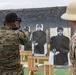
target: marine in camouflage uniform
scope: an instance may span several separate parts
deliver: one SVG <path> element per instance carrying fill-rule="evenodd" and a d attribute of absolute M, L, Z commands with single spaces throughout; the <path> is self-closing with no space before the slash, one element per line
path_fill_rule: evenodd
<path fill-rule="evenodd" d="M 13 13 L 8 13 L 10 14 L 7 14 L 5 18 L 5 22 L 4 27 L 1 27 L 0 30 L 0 69 L 3 71 L 11 70 L 12 71 L 16 69 L 18 70 L 18 71 L 22 69 L 22 65 L 20 63 L 20 56 L 19 45 L 21 44 L 25 44 L 27 41 L 27 36 L 25 31 L 23 30 L 16 30 L 16 26 L 14 29 L 14 25 L 16 25 L 15 22 L 15 21 L 19 21 L 17 20 L 18 18 L 17 14 Z M 20 19 L 19 22 L 21 22 Z M 10 24 L 11 27 L 9 27 Z"/>
<path fill-rule="evenodd" d="M 72 36 L 70 44 L 70 59 L 72 64 L 73 70 L 73 75 L 76 75 L 76 1 L 73 1 L 69 3 L 66 9 L 66 12 L 60 17 L 63 19 L 69 21 L 70 26 L 74 29 L 75 29 L 74 35 Z"/>

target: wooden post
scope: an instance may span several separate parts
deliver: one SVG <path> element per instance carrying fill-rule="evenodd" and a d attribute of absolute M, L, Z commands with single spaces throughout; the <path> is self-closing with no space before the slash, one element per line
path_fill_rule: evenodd
<path fill-rule="evenodd" d="M 53 75 L 53 65 L 50 65 L 48 61 L 45 61 L 44 64 L 44 75 Z"/>
<path fill-rule="evenodd" d="M 70 75 L 73 75 L 73 71 L 72 64 L 70 66 Z"/>
<path fill-rule="evenodd" d="M 49 75 L 49 65 L 45 65 L 44 68 L 44 75 Z"/>
<path fill-rule="evenodd" d="M 53 75 L 53 65 L 49 65 L 49 75 Z"/>
<path fill-rule="evenodd" d="M 34 61 L 33 56 L 28 56 L 28 69 L 29 71 L 33 69 L 32 68 L 34 67 Z"/>

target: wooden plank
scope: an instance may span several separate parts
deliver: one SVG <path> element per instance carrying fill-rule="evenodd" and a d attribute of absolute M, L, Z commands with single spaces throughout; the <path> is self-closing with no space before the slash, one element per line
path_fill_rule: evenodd
<path fill-rule="evenodd" d="M 33 56 L 34 59 L 47 59 L 48 61 L 49 57 L 45 56 Z"/>
<path fill-rule="evenodd" d="M 19 62 L 23 64 L 28 64 L 28 62 Z"/>
<path fill-rule="evenodd" d="M 44 70 L 44 68 L 41 68 L 37 67 L 39 68 L 33 67 L 31 67 L 30 70 Z"/>
<path fill-rule="evenodd" d="M 32 52 L 30 51 L 20 51 L 20 55 L 32 55 Z"/>

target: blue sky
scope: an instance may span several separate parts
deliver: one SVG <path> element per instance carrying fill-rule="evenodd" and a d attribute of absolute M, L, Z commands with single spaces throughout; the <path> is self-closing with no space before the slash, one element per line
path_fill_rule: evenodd
<path fill-rule="evenodd" d="M 0 10 L 7 9 L 17 9 L 26 8 L 24 9 L 31 8 L 37 8 L 48 7 L 61 6 L 66 6 L 72 1 L 76 1 L 74 0 L 0 0 Z"/>

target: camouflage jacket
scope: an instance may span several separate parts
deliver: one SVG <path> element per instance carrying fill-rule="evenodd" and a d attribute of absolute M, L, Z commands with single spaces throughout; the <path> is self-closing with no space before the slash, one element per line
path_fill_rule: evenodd
<path fill-rule="evenodd" d="M 75 31 L 71 39 L 70 44 L 70 56 L 71 62 L 72 64 L 76 64 L 76 31 Z"/>
<path fill-rule="evenodd" d="M 21 44 L 25 44 L 27 42 L 27 38 L 25 32 L 23 31 L 16 30 L 12 30 L 8 28 L 4 27 L 3 27 L 1 28 L 0 29 L 0 68 L 3 70 L 9 70 L 7 69 L 12 70 L 13 70 L 17 68 L 20 68 L 21 64 L 20 66 L 20 61 L 19 48 L 20 43 Z"/>

